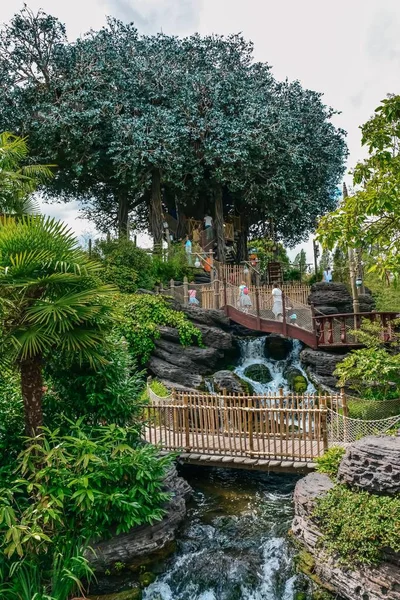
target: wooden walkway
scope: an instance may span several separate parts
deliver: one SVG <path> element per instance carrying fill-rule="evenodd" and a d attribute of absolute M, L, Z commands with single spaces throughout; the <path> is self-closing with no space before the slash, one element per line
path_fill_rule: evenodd
<path fill-rule="evenodd" d="M 145 440 L 165 451 L 179 452 L 182 461 L 197 464 L 264 470 L 305 472 L 314 468 L 316 459 L 328 448 L 327 427 L 327 400 L 325 396 L 314 397 L 291 394 L 286 395 L 252 396 L 223 394 L 218 396 L 204 393 L 174 392 L 169 398 L 158 398 L 153 394 L 145 411 L 146 424 L 144 431 Z M 340 395 L 329 400 L 339 405 Z"/>

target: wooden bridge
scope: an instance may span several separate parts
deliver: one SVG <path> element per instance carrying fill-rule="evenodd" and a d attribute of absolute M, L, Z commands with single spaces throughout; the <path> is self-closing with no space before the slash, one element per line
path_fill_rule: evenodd
<path fill-rule="evenodd" d="M 225 393 L 221 395 L 189 392 L 173 392 L 168 398 L 160 398 L 150 391 L 150 402 L 146 410 L 145 438 L 148 442 L 158 446 L 163 450 L 179 452 L 181 460 L 194 464 L 198 464 L 262 470 L 306 472 L 315 468 L 314 460 L 328 448 L 328 429 L 327 425 L 328 405 L 342 405 L 341 395 L 328 398 L 324 396 L 303 396 L 294 394 L 259 396 L 231 395 Z"/>
<path fill-rule="evenodd" d="M 360 329 L 363 318 L 379 323 L 381 327 L 383 341 L 390 342 L 393 338 L 393 321 L 400 317 L 399 313 L 389 312 L 353 313 L 326 315 L 318 312 L 316 308 L 307 304 L 309 288 L 303 285 L 290 285 L 282 286 L 282 315 L 276 317 L 273 312 L 272 286 L 252 286 L 248 287 L 251 306 L 245 307 L 240 305 L 238 287 L 215 279 L 210 285 L 202 285 L 188 284 L 186 280 L 182 286 L 175 286 L 171 281 L 171 287 L 162 292 L 172 296 L 183 304 L 189 304 L 189 289 L 196 289 L 199 306 L 208 309 L 215 308 L 223 310 L 231 320 L 249 329 L 264 333 L 275 333 L 301 341 L 311 348 L 358 347 L 362 345 L 357 338 L 356 330 Z"/>

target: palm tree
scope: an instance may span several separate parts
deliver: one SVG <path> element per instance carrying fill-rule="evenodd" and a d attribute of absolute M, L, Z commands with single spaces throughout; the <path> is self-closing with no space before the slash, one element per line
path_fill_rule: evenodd
<path fill-rule="evenodd" d="M 1 332 L 0 369 L 15 366 L 20 370 L 22 394 L 24 405 L 26 435 L 33 437 L 38 434 L 43 422 L 42 407 L 43 385 L 42 374 L 43 362 L 55 349 L 67 353 L 78 353 L 83 360 L 89 360 L 92 364 L 103 359 L 97 349 L 103 343 L 110 319 L 110 295 L 114 292 L 111 287 L 100 284 L 97 278 L 99 265 L 88 259 L 79 247 L 71 231 L 63 224 L 47 217 L 29 215 L 19 219 L 5 218 L 0 225 L 0 323 Z"/>
<path fill-rule="evenodd" d="M 38 212 L 38 203 L 30 197 L 41 184 L 52 177 L 51 165 L 32 165 L 26 164 L 29 152 L 27 144 L 27 139 L 16 136 L 8 132 L 4 132 L 0 134 L 0 214 L 8 214 L 19 216 L 23 214 L 33 214 Z"/>

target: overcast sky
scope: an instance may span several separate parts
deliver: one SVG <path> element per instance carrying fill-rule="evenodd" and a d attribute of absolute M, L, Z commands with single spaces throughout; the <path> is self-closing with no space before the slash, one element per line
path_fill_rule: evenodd
<path fill-rule="evenodd" d="M 169 34 L 186 35 L 194 32 L 227 34 L 240 32 L 254 43 L 256 60 L 268 62 L 272 67 L 276 79 L 300 80 L 303 86 L 324 93 L 325 103 L 342 112 L 335 119 L 335 124 L 348 132 L 347 142 L 350 150 L 348 165 L 349 169 L 364 155 L 360 142 L 359 126 L 370 117 L 374 109 L 388 93 L 399 93 L 398 82 L 400 62 L 400 2 L 396 0 L 337 0 L 333 3 L 325 0 L 27 0 L 29 7 L 35 11 L 40 8 L 54 15 L 66 24 L 69 39 L 73 40 L 91 28 L 96 30 L 104 24 L 106 15 L 111 15 L 126 21 L 134 21 L 139 30 L 145 33 L 163 32 Z M 79 233 L 91 229 L 91 225 L 77 218 L 77 205 L 56 205 L 43 207 L 45 212 L 66 220 Z M 0 22 L 8 21 L 24 4 L 19 0 L 0 0 Z M 311 261 L 310 244 L 307 244 L 307 254 Z M 346 176 L 347 183 L 351 183 L 351 177 Z"/>

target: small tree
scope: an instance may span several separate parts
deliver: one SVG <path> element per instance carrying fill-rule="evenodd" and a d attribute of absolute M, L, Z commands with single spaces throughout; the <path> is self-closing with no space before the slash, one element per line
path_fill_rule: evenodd
<path fill-rule="evenodd" d="M 47 355 L 57 350 L 77 354 L 93 363 L 102 359 L 97 349 L 99 344 L 103 343 L 110 308 L 106 300 L 113 288 L 100 285 L 96 276 L 99 268 L 98 264 L 89 260 L 79 247 L 72 233 L 61 223 L 49 218 L 26 215 L 19 220 L 8 218 L 0 225 L 0 297 L 5 308 L 1 314 L 2 343 L 0 351 L 1 367 L 17 366 L 21 374 L 21 384 L 24 407 L 26 436 L 37 436 L 43 423 L 42 404 L 43 389 L 42 368 Z"/>

